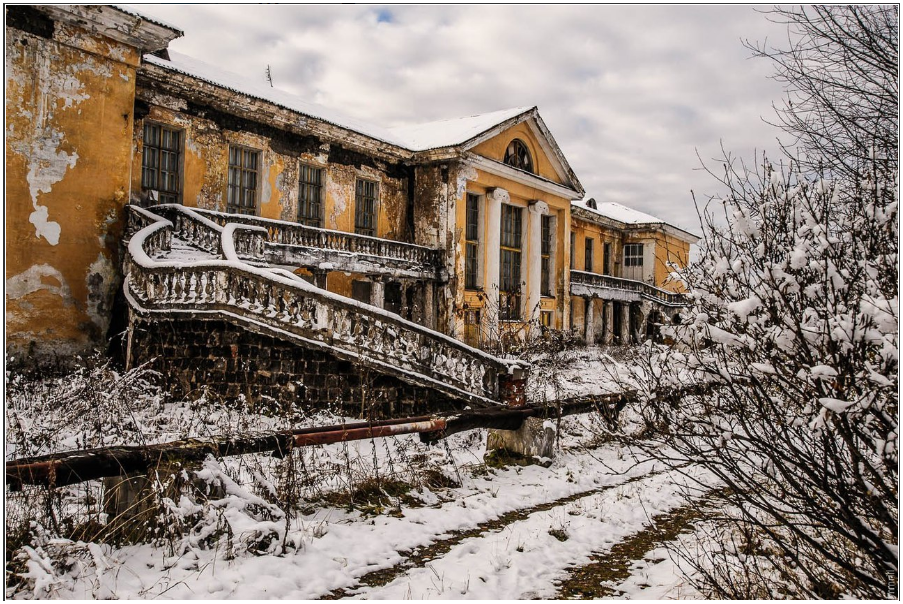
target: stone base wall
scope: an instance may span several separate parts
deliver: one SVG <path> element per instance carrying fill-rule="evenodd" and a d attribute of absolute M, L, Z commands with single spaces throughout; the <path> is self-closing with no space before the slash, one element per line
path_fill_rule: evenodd
<path fill-rule="evenodd" d="M 146 318 L 133 314 L 131 320 L 130 367 L 153 360 L 151 367 L 167 376 L 174 396 L 186 397 L 199 396 L 205 388 L 232 401 L 244 396 L 248 404 L 264 413 L 277 413 L 298 410 L 332 409 L 354 417 L 371 418 L 404 417 L 460 409 L 466 405 L 428 388 L 412 386 L 393 376 L 381 374 L 358 363 L 341 359 L 325 351 L 301 346 L 265 333 L 258 333 L 223 320 L 194 318 L 164 319 Z"/>

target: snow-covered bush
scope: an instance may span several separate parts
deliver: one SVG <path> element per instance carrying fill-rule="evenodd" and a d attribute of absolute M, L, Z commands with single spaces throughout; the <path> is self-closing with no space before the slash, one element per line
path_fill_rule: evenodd
<path fill-rule="evenodd" d="M 725 156 L 724 194 L 713 199 L 701 213 L 704 233 L 700 260 L 682 275 L 692 289 L 693 304 L 670 334 L 676 347 L 651 350 L 643 373 L 648 393 L 645 410 L 648 420 L 663 427 L 671 444 L 715 473 L 728 487 L 733 534 L 741 536 L 746 548 L 723 548 L 718 564 L 699 564 L 710 594 L 719 597 L 887 597 L 895 594 L 898 569 L 899 330 L 898 167 L 895 150 L 884 147 L 885 141 L 896 141 L 897 119 L 874 120 L 874 107 L 896 113 L 896 101 L 882 105 L 883 91 L 896 88 L 896 70 L 882 71 L 882 65 L 896 65 L 896 8 L 829 7 L 778 12 L 807 35 L 789 52 L 778 56 L 783 66 L 808 65 L 808 70 L 779 72 L 792 78 L 834 78 L 834 82 L 798 82 L 792 93 L 838 92 L 789 106 L 784 123 L 800 138 L 802 159 L 777 168 L 766 160 L 754 171 Z M 689 380 L 710 384 L 709 394 L 675 400 L 658 395 Z M 745 580 L 728 582 L 718 569 L 742 567 Z M 869 100 L 868 112 L 844 101 L 844 85 L 850 95 Z M 818 126 L 826 143 L 819 149 Z M 838 127 L 849 135 L 833 138 Z"/>

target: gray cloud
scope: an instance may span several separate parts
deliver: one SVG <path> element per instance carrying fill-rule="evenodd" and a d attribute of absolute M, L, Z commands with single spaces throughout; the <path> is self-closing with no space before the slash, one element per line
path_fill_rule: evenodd
<path fill-rule="evenodd" d="M 761 120 L 772 115 L 771 102 L 781 99 L 781 88 L 769 78 L 771 65 L 750 58 L 740 39 L 779 41 L 787 36 L 784 30 L 747 6 L 397 6 L 143 5 L 138 9 L 184 28 L 186 36 L 170 45 L 173 49 L 261 82 L 269 64 L 277 87 L 385 127 L 480 113 L 511 107 L 536 105 L 591 197 L 632 206 L 692 230 L 698 230 L 690 192 L 717 193 L 717 183 L 700 171 L 696 152 L 705 159 L 719 157 L 721 145 L 752 161 L 754 151 L 775 150 L 779 132 Z"/>

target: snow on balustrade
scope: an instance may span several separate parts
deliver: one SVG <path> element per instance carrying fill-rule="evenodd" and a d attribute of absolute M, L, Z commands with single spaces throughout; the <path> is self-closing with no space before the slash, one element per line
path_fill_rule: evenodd
<path fill-rule="evenodd" d="M 242 215 L 236 215 L 198 209 L 194 211 L 221 226 L 231 223 L 252 225 L 266 229 L 269 242 L 277 244 L 333 250 L 383 258 L 388 258 L 406 261 L 417 265 L 438 267 L 441 262 L 441 251 L 408 243 L 338 231 L 317 228 L 289 222 Z"/>
<path fill-rule="evenodd" d="M 249 244 L 253 249 L 253 236 L 261 234 L 259 228 L 212 228 L 205 219 L 198 222 L 190 213 L 173 212 L 173 222 L 161 217 L 135 234 L 129 244 L 126 268 L 125 292 L 131 306 L 139 312 L 203 314 L 216 313 L 254 325 L 301 344 L 329 350 L 341 358 L 358 359 L 371 367 L 415 384 L 429 387 L 480 405 L 498 402 L 498 376 L 512 371 L 523 363 L 500 359 L 388 312 L 315 287 L 302 280 L 285 276 L 276 271 L 252 266 L 237 258 L 237 242 L 242 234 L 250 235 Z M 214 248 L 210 233 L 215 233 L 229 260 L 187 258 L 180 254 L 178 262 L 150 249 L 163 233 L 178 230 L 179 216 L 186 216 L 181 225 L 188 241 L 209 251 Z M 147 220 L 143 214 L 136 221 Z"/>
<path fill-rule="evenodd" d="M 572 295 L 582 296 L 597 295 L 603 298 L 609 298 L 619 300 L 638 301 L 642 299 L 647 299 L 668 306 L 686 306 L 688 302 L 686 296 L 656 287 L 644 282 L 577 270 L 571 270 L 571 291 Z"/>

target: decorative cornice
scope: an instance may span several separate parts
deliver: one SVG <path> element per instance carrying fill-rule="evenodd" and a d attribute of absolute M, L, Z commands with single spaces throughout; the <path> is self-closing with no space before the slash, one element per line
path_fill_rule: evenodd
<path fill-rule="evenodd" d="M 470 152 L 464 152 L 465 164 L 484 171 L 554 195 L 569 200 L 581 199 L 583 195 L 580 191 L 559 184 L 541 177 L 512 167 Z"/>

